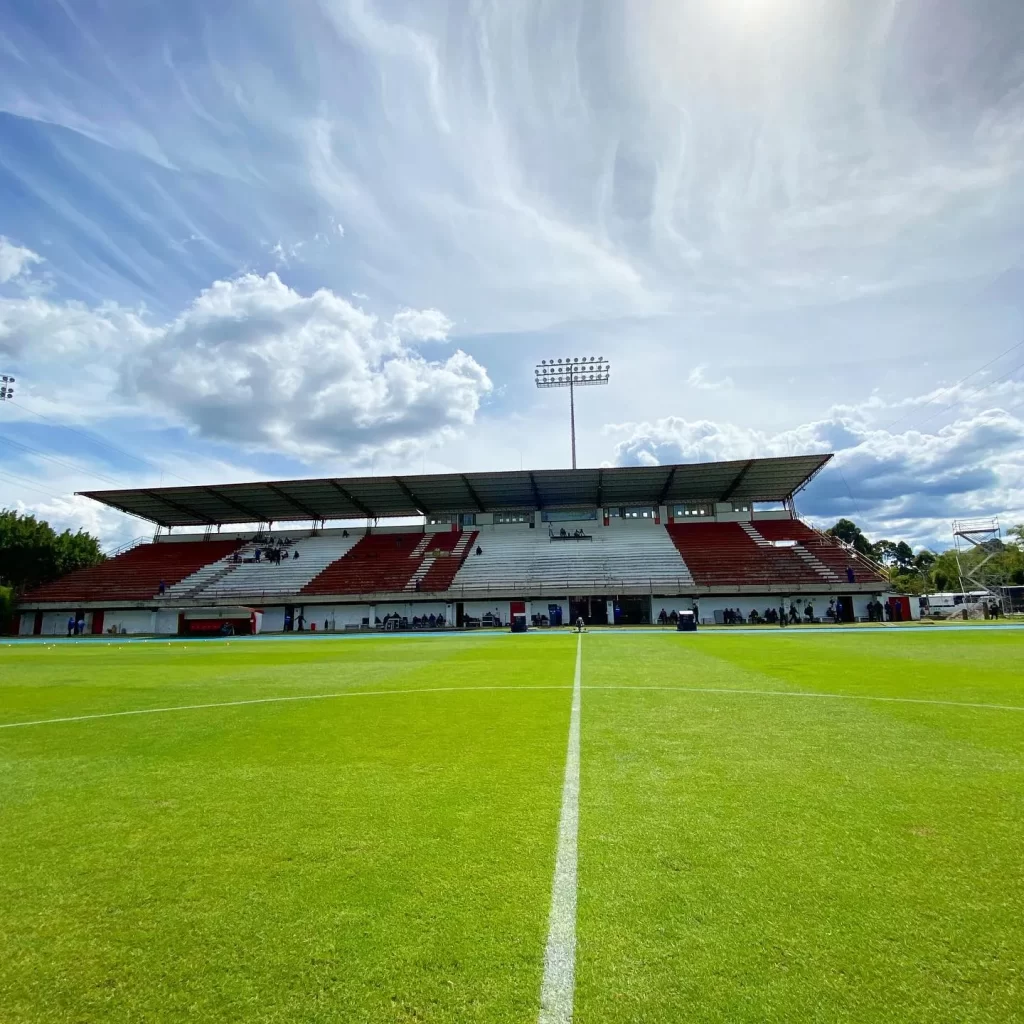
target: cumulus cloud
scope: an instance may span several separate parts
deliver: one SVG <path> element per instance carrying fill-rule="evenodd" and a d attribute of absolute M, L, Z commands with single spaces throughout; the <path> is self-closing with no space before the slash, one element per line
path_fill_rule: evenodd
<path fill-rule="evenodd" d="M 52 397 L 64 387 L 65 415 L 85 403 L 109 413 L 107 400 L 161 414 L 202 437 L 309 458 L 331 454 L 361 459 L 378 450 L 412 453 L 447 440 L 472 423 L 492 385 L 484 367 L 459 349 L 441 361 L 423 358 L 410 343 L 445 339 L 451 322 L 438 310 L 405 310 L 384 324 L 326 288 L 303 296 L 271 273 L 264 277 L 251 274 L 213 284 L 170 323 L 153 326 L 145 314 L 108 303 L 94 308 L 78 302 L 52 302 L 44 298 L 0 299 L 0 353 L 46 367 L 46 389 Z"/>
<path fill-rule="evenodd" d="M 438 443 L 471 424 L 484 397 L 493 387 L 483 366 L 460 350 L 441 361 L 424 360 L 405 340 L 444 339 L 450 322 L 437 310 L 406 310 L 385 326 L 326 288 L 304 297 L 272 274 L 216 282 L 173 322 L 124 361 L 122 385 L 126 393 L 140 401 L 151 402 L 204 437 L 308 456 L 342 453 L 358 457 L 376 449 L 412 451 Z"/>
<path fill-rule="evenodd" d="M 775 434 L 732 424 L 669 417 L 653 422 L 630 423 L 605 428 L 618 439 L 613 453 L 616 465 L 655 465 L 835 451 L 836 457 L 797 499 L 801 513 L 825 526 L 841 516 L 855 518 L 872 536 L 896 535 L 927 544 L 949 544 L 949 520 L 995 514 L 1010 522 L 1024 520 L 1024 419 L 1011 409 L 977 410 L 929 433 L 916 428 L 897 433 L 877 426 L 862 410 L 833 408 L 824 418 Z"/>
<path fill-rule="evenodd" d="M 444 341 L 453 326 L 452 322 L 437 309 L 413 310 L 406 309 L 393 316 L 391 323 L 393 328 L 400 336 L 415 340 L 423 340 Z"/>
<path fill-rule="evenodd" d="M 4 284 L 18 277 L 34 264 L 43 262 L 43 258 L 29 248 L 18 246 L 4 236 L 0 235 L 0 284 Z"/>

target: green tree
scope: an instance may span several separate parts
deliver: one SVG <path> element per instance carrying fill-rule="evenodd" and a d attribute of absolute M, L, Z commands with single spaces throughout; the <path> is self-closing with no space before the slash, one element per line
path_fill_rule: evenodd
<path fill-rule="evenodd" d="M 849 519 L 841 518 L 826 533 L 844 542 L 853 546 L 855 550 L 869 557 L 873 557 L 873 551 L 872 546 L 859 527 Z"/>
<path fill-rule="evenodd" d="M 870 545 L 870 555 L 876 561 L 888 567 L 894 565 L 895 555 L 895 551 L 897 546 L 894 542 L 884 539 L 876 542 Z"/>
<path fill-rule="evenodd" d="M 10 510 L 0 510 L 0 584 L 20 591 L 58 578 L 76 569 L 94 565 L 104 560 L 98 540 L 84 531 L 56 533 L 47 522 Z"/>

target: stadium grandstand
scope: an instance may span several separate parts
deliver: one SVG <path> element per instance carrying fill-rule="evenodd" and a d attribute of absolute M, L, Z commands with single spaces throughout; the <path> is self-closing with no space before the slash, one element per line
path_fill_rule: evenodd
<path fill-rule="evenodd" d="M 868 617 L 868 603 L 887 593 L 887 577 L 879 566 L 798 519 L 793 499 L 831 458 L 829 454 L 668 466 L 316 479 L 86 492 L 88 498 L 155 524 L 153 539 L 131 545 L 100 564 L 25 593 L 16 630 L 22 634 L 61 635 L 69 619 L 84 620 L 87 633 L 190 634 L 214 631 L 360 630 L 505 626 L 517 615 L 538 628 L 583 620 L 591 625 L 652 624 L 694 607 L 703 623 L 721 622 L 724 616 L 795 606 L 804 619 L 849 621 Z"/>

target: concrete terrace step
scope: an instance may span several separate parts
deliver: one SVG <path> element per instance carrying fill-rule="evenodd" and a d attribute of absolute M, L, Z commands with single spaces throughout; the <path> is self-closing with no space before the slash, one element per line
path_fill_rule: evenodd
<path fill-rule="evenodd" d="M 797 543 L 793 548 L 794 553 L 810 567 L 814 569 L 822 578 L 828 582 L 842 582 L 842 578 L 832 569 L 819 560 L 811 551 Z"/>

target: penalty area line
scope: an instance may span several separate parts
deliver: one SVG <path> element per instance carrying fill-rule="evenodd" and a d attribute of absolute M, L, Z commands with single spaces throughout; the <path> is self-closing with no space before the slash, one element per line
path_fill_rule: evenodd
<path fill-rule="evenodd" d="M 573 1017 L 576 938 L 578 822 L 579 814 L 581 671 L 582 636 L 578 636 L 569 732 L 556 857 L 549 922 L 549 931 L 545 953 L 538 1024 L 571 1024 Z"/>

